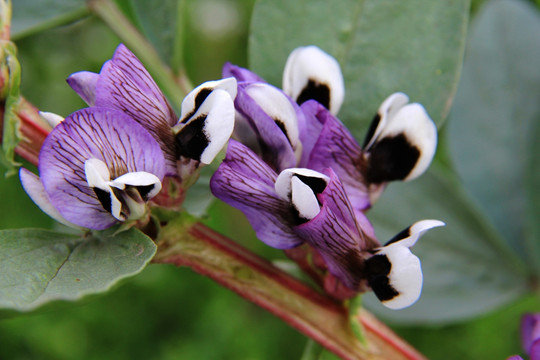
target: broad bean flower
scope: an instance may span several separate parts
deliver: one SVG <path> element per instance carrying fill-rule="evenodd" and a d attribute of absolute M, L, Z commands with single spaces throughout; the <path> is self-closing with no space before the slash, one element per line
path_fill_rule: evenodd
<path fill-rule="evenodd" d="M 412 305 L 420 295 L 422 284 L 420 260 L 409 250 L 426 230 L 445 224 L 437 220 L 424 220 L 411 225 L 383 246 L 376 239 L 372 225 L 364 214 L 388 181 L 413 179 L 425 171 L 432 159 L 436 145 L 436 127 L 420 104 L 408 104 L 408 97 L 401 93 L 393 94 L 384 101 L 374 119 L 363 146 L 359 145 L 341 122 L 335 117 L 343 100 L 344 86 L 338 63 L 330 56 L 314 46 L 295 49 L 286 63 L 282 90 L 270 85 L 249 70 L 225 64 L 223 77 L 234 76 L 238 81 L 238 94 L 235 100 L 237 128 L 231 141 L 225 159 L 211 180 L 211 189 L 217 197 L 244 212 L 260 240 L 273 247 L 285 250 L 296 262 L 295 250 L 307 244 L 313 255 L 321 257 L 323 265 L 317 265 L 319 269 L 327 270 L 331 276 L 324 279 L 325 290 L 331 294 L 335 279 L 353 293 L 372 289 L 385 306 L 396 309 Z"/>
<path fill-rule="evenodd" d="M 166 170 L 164 155 L 158 143 L 148 131 L 127 115 L 119 111 L 106 108 L 93 107 L 76 111 L 56 126 L 47 137 L 40 152 L 38 168 L 40 177 L 23 168 L 20 172 L 21 182 L 26 192 L 41 209 L 55 219 L 67 225 L 99 230 L 107 228 L 119 222 L 142 218 L 146 212 L 145 203 L 159 193 Z"/>
<path fill-rule="evenodd" d="M 410 102 L 404 93 L 394 93 L 383 101 L 373 120 L 361 147 L 343 124 L 335 117 L 343 101 L 344 93 L 343 79 L 337 61 L 317 47 L 308 46 L 295 49 L 287 59 L 283 79 L 283 91 L 269 84 L 250 71 L 230 64 L 224 65 L 223 76 L 235 76 L 238 82 L 238 95 L 235 100 L 237 115 L 234 137 L 248 146 L 277 171 L 296 166 L 320 170 L 332 166 L 344 184 L 355 209 L 363 212 L 374 203 L 388 182 L 398 180 L 408 181 L 417 178 L 427 169 L 435 153 L 437 141 L 437 128 L 421 104 Z"/>
<path fill-rule="evenodd" d="M 420 295 L 422 284 L 420 261 L 409 250 L 421 235 L 430 228 L 444 225 L 440 221 L 426 220 L 415 223 L 383 246 L 376 240 L 372 226 L 362 212 L 355 212 L 336 173 L 330 167 L 321 173 L 306 168 L 289 168 L 278 174 L 252 151 L 235 140 L 231 140 L 224 161 L 211 179 L 211 189 L 215 196 L 244 212 L 260 240 L 273 247 L 280 249 L 289 249 L 307 243 L 320 254 L 325 261 L 330 273 L 336 277 L 348 288 L 354 291 L 364 291 L 371 287 L 382 303 L 391 308 L 402 308 L 415 302 Z"/>
<path fill-rule="evenodd" d="M 86 71 L 74 73 L 67 80 L 69 84 L 89 106 L 107 107 L 124 112 L 146 129 L 160 145 L 166 160 L 166 175 L 186 179 L 201 164 L 209 164 L 228 141 L 234 126 L 234 109 L 233 100 L 236 95 L 236 80 L 231 78 L 203 83 L 187 95 L 182 104 L 180 118 L 176 115 L 167 99 L 137 57 L 123 45 L 119 45 L 111 59 L 104 64 L 99 74 Z"/>
<path fill-rule="evenodd" d="M 183 190 L 191 185 L 198 175 L 197 169 L 202 165 L 210 163 L 224 146 L 233 132 L 235 111 L 233 101 L 238 87 L 234 78 L 206 82 L 197 87 L 183 99 L 180 118 L 176 115 L 170 104 L 142 64 L 124 45 L 120 45 L 111 59 L 104 64 L 99 74 L 85 71 L 72 74 L 67 80 L 70 85 L 90 107 L 73 113 L 65 119 L 52 113 L 42 113 L 42 117 L 54 127 L 40 152 L 39 165 L 40 178 L 23 168 L 19 173 L 23 186 L 32 199 L 49 215 L 68 225 L 98 230 L 105 229 L 119 222 L 141 219 L 147 214 L 146 202 L 158 195 L 164 184 L 179 184 L 182 189 L 176 200 L 172 201 L 168 194 L 161 199 L 155 198 L 160 204 L 177 207 L 183 199 Z"/>

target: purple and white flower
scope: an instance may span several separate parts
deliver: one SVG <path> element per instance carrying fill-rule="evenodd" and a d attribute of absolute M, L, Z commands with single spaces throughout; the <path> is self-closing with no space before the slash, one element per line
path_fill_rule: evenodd
<path fill-rule="evenodd" d="M 330 167 L 320 172 L 303 168 L 289 168 L 278 173 L 246 146 L 231 139 L 224 161 L 211 179 L 211 190 L 215 196 L 244 212 L 260 240 L 273 247 L 280 249 L 290 249 L 306 243 L 318 252 L 325 261 L 329 272 L 351 290 L 358 292 L 370 287 L 386 306 L 397 309 L 409 306 L 417 300 L 421 292 L 422 276 L 419 259 L 408 250 L 426 230 L 444 224 L 435 220 L 420 221 L 400 233 L 385 246 L 381 247 L 375 236 L 371 224 L 362 212 L 355 212 L 349 201 L 343 186 L 335 172 Z"/>
<path fill-rule="evenodd" d="M 234 125 L 234 109 L 233 100 L 236 95 L 236 80 L 232 78 L 206 82 L 189 93 L 183 101 L 180 119 L 175 113 L 164 95 L 137 57 L 123 45 L 119 45 L 111 60 L 104 64 L 99 74 L 86 71 L 74 73 L 66 80 L 88 105 L 114 109 L 124 112 L 146 129 L 159 144 L 166 160 L 166 176 L 185 178 L 201 164 L 209 164 L 224 146 L 231 135 Z"/>
<path fill-rule="evenodd" d="M 97 230 L 105 229 L 119 222 L 141 219 L 146 213 L 146 202 L 159 193 L 166 170 L 165 159 L 159 144 L 147 130 L 123 112 L 109 108 L 91 107 L 74 112 L 55 126 L 44 142 L 39 157 L 39 177 L 23 167 L 20 171 L 20 179 L 25 190 L 35 203 L 45 212 L 57 220 L 67 225 Z"/>
<path fill-rule="evenodd" d="M 430 164 L 435 152 L 437 141 L 437 128 L 421 104 L 408 104 L 408 97 L 402 93 L 394 93 L 384 100 L 372 122 L 364 143 L 361 147 L 344 125 L 334 115 L 339 111 L 344 95 L 343 78 L 337 61 L 314 45 L 293 50 L 287 61 L 283 77 L 283 91 L 271 86 L 251 71 L 229 64 L 224 65 L 223 76 L 235 76 L 238 81 L 238 95 L 235 101 L 237 116 L 234 138 L 245 144 L 277 171 L 293 167 L 305 167 L 319 171 L 329 167 L 338 174 L 356 211 L 365 211 L 374 203 L 389 181 L 399 180 L 408 181 L 420 176 Z"/>

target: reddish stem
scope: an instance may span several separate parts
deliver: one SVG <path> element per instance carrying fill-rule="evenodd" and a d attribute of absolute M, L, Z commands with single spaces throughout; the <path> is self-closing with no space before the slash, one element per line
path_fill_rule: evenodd
<path fill-rule="evenodd" d="M 197 272 L 210 278 L 277 316 L 290 325 L 344 359 L 400 359 L 419 360 L 425 358 L 401 339 L 391 330 L 366 311 L 360 311 L 359 320 L 365 328 L 366 345 L 356 338 L 349 326 L 349 320 L 346 308 L 275 267 L 268 261 L 252 253 L 231 240 L 219 234 L 200 223 L 188 224 L 173 221 L 162 229 L 158 243 L 159 249 L 154 261 L 158 263 L 169 263 L 179 266 L 188 266 Z"/>
<path fill-rule="evenodd" d="M 16 110 L 16 113 L 20 120 L 19 123 L 19 130 L 21 137 L 21 139 L 15 150 L 16 154 L 20 156 L 35 165 L 38 165 L 39 152 L 44 141 L 50 131 L 50 127 L 43 121 L 39 115 L 39 110 L 24 98 L 21 98 Z"/>

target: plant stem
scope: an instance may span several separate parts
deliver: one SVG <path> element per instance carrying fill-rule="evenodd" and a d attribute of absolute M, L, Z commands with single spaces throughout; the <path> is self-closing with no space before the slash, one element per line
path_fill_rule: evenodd
<path fill-rule="evenodd" d="M 199 273 L 234 291 L 246 299 L 267 310 L 345 360 L 360 359 L 402 359 L 417 360 L 425 358 L 364 309 L 357 317 L 365 329 L 367 346 L 357 339 L 350 328 L 347 310 L 344 306 L 319 293 L 231 240 L 219 234 L 198 222 L 187 222 L 182 219 L 175 219 L 162 228 L 158 241 L 158 253 L 154 259 L 154 263 L 169 263 L 179 266 L 188 266 Z"/>
<path fill-rule="evenodd" d="M 183 99 L 190 90 L 179 86 L 187 84 L 185 81 L 178 83 L 175 81 L 175 77 L 171 69 L 162 61 L 152 45 L 147 40 L 134 26 L 126 17 L 114 2 L 110 0 L 88 0 L 88 5 L 89 9 L 103 20 L 120 38 L 141 60 L 168 97 L 171 102 L 179 109 Z"/>
<path fill-rule="evenodd" d="M 15 149 L 15 153 L 33 164 L 37 166 L 38 162 L 39 152 L 44 141 L 51 129 L 49 125 L 44 122 L 39 115 L 39 110 L 24 98 L 21 97 L 15 111 L 19 119 L 19 130 L 21 138 Z"/>

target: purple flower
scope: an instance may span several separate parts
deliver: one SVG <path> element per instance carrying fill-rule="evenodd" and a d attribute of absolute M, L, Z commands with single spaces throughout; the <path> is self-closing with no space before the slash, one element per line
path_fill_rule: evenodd
<path fill-rule="evenodd" d="M 211 179 L 211 190 L 215 196 L 244 212 L 260 240 L 273 247 L 280 249 L 288 249 L 307 243 L 321 255 L 327 264 L 328 271 L 350 289 L 360 291 L 370 287 L 385 305 L 395 309 L 409 306 L 417 300 L 421 292 L 422 276 L 419 259 L 408 250 L 424 232 L 430 228 L 443 225 L 441 221 L 427 220 L 417 222 L 399 234 L 385 246 L 381 247 L 368 220 L 362 212 L 354 212 L 341 181 L 331 167 L 320 172 L 303 168 L 292 168 L 283 170 L 279 174 L 247 147 L 231 139 L 224 161 Z"/>
<path fill-rule="evenodd" d="M 531 360 L 540 360 L 540 314 L 527 314 L 523 316 L 521 324 L 521 332 L 522 344 L 525 351 L 529 356 Z"/>
<path fill-rule="evenodd" d="M 425 171 L 434 154 L 437 138 L 436 127 L 420 104 L 407 104 L 408 98 L 402 93 L 394 94 L 384 101 L 374 119 L 363 146 L 359 145 L 343 124 L 335 116 L 343 101 L 344 91 L 343 78 L 337 61 L 317 47 L 310 46 L 294 49 L 287 61 L 283 77 L 283 91 L 268 84 L 254 73 L 230 64 L 224 65 L 223 76 L 234 76 L 238 82 L 238 94 L 235 100 L 237 114 L 234 137 L 245 145 L 231 141 L 225 159 L 211 180 L 211 189 L 217 197 L 243 211 L 254 228 L 260 240 L 275 248 L 284 249 L 288 255 L 325 287 L 326 291 L 337 298 L 345 298 L 352 293 L 371 288 L 386 306 L 396 309 L 408 306 L 416 301 L 421 292 L 422 274 L 419 259 L 408 250 L 426 230 L 444 224 L 436 220 L 424 220 L 411 225 L 382 247 L 376 240 L 372 226 L 364 214 L 390 180 L 411 180 Z M 326 269 L 330 275 L 322 279 L 316 275 Z M 342 283 L 349 291 L 342 291 Z"/>
<path fill-rule="evenodd" d="M 184 179 L 201 164 L 209 164 L 229 139 L 234 125 L 234 111 L 233 100 L 236 95 L 236 80 L 232 78 L 207 82 L 194 89 L 183 101 L 180 119 L 174 112 L 171 106 L 148 72 L 134 54 L 123 45 L 119 45 L 111 60 L 104 64 L 99 74 L 85 71 L 74 73 L 67 80 L 70 86 L 91 106 L 105 107 L 121 111 L 129 116 L 147 130 L 159 144 L 166 160 L 166 176 L 179 176 Z"/>
<path fill-rule="evenodd" d="M 125 113 L 109 108 L 91 107 L 74 112 L 56 126 L 47 137 L 40 152 L 38 165 L 40 177 L 23 168 L 20 172 L 21 181 L 25 190 L 33 200 L 43 211 L 64 224 L 98 230 L 107 228 L 119 222 L 139 219 L 146 214 L 146 202 L 159 193 L 166 169 L 164 156 L 159 144 L 148 131 Z"/>
<path fill-rule="evenodd" d="M 361 147 L 343 124 L 333 115 L 339 111 L 344 95 L 343 78 L 337 61 L 317 47 L 309 46 L 293 50 L 287 61 L 283 77 L 283 91 L 269 85 L 249 70 L 226 64 L 223 71 L 223 76 L 235 76 L 238 81 L 238 95 L 235 101 L 237 117 L 234 137 L 254 151 L 277 172 L 292 167 L 304 167 L 320 171 L 326 168 L 332 168 L 341 180 L 355 211 L 365 211 L 374 203 L 389 181 L 400 180 L 407 181 L 416 178 L 426 170 L 434 155 L 437 142 L 437 128 L 421 105 L 416 103 L 408 104 L 408 97 L 402 93 L 391 94 L 381 105 L 373 120 L 363 145 Z"/>

